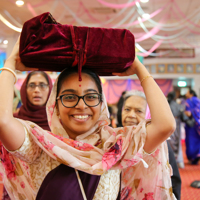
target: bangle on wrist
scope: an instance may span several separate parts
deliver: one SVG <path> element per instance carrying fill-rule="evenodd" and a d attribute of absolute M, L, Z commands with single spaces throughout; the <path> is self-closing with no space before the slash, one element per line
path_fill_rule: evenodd
<path fill-rule="evenodd" d="M 140 81 L 141 86 L 142 84 L 142 82 L 146 79 L 150 77 L 154 78 L 150 75 L 149 75 L 145 77 Z"/>
<path fill-rule="evenodd" d="M 0 72 L 2 70 L 6 70 L 10 72 L 14 75 L 15 79 L 14 84 L 16 84 L 17 80 L 17 76 L 15 72 L 11 69 L 6 67 L 4 67 L 0 69 Z"/>

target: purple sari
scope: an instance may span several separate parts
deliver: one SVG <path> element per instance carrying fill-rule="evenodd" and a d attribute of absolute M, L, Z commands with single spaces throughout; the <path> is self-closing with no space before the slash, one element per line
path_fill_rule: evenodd
<path fill-rule="evenodd" d="M 194 127 L 200 136 L 200 99 L 199 99 L 196 97 L 191 97 L 191 98 L 186 100 L 186 110 L 191 112 L 192 114 L 192 116 L 195 120 L 195 125 Z"/>
<path fill-rule="evenodd" d="M 200 101 L 197 97 L 193 97 L 191 98 L 186 100 L 186 110 L 191 112 L 192 113 L 192 117 L 195 119 L 195 123 L 194 127 L 190 127 L 190 126 L 186 124 L 185 128 L 186 132 L 186 140 L 185 138 L 186 146 L 186 153 L 187 157 L 191 162 L 193 164 L 198 164 L 199 156 L 200 158 Z"/>
<path fill-rule="evenodd" d="M 72 200 L 76 199 L 78 200 L 82 200 L 83 198 L 76 174 L 74 168 L 69 167 L 65 165 L 61 164 L 56 168 L 48 173 L 48 174 L 45 178 L 41 186 L 37 195 L 36 200 Z M 100 179 L 101 176 L 93 175 L 80 171 L 78 171 L 81 180 L 87 199 L 88 200 L 92 200 L 93 198 L 99 183 Z M 119 194 L 118 193 L 118 197 L 117 200 L 121 199 Z"/>

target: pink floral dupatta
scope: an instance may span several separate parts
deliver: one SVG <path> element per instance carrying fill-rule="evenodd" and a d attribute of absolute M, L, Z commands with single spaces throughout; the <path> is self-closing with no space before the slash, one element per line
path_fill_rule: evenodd
<path fill-rule="evenodd" d="M 121 184 L 121 199 L 124 200 L 148 200 L 176 199 L 172 193 L 171 178 L 171 168 L 168 161 L 168 152 L 166 142 L 162 143 L 154 153 L 148 156 L 143 150 L 146 137 L 146 121 L 141 122 L 138 126 L 125 127 L 121 128 L 113 128 L 109 126 L 108 111 L 105 98 L 103 95 L 103 102 L 101 108 L 101 113 L 100 117 L 93 128 L 89 131 L 77 137 L 76 140 L 69 139 L 68 135 L 64 129 L 57 114 L 55 104 L 57 85 L 57 79 L 47 104 L 47 114 L 49 123 L 52 133 L 45 131 L 41 128 L 33 123 L 20 120 L 26 127 L 31 136 L 37 145 L 52 158 L 66 165 L 91 174 L 100 175 L 109 170 L 122 169 Z M 31 188 L 31 177 L 21 175 L 16 177 L 15 183 L 19 182 L 19 180 L 23 178 L 25 184 Z"/>

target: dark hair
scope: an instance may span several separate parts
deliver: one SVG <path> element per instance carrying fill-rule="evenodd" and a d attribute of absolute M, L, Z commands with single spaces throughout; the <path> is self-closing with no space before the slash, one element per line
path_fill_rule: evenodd
<path fill-rule="evenodd" d="M 123 126 L 122 123 L 122 109 L 126 101 L 129 97 L 132 97 L 130 96 L 125 97 L 121 96 L 120 99 L 120 100 L 117 105 L 118 110 L 117 111 L 117 123 L 118 121 L 117 127 L 122 127 Z M 123 96 L 123 93 L 122 94 Z"/>
<path fill-rule="evenodd" d="M 191 94 L 195 97 L 197 97 L 197 95 L 195 91 L 191 89 L 189 91 L 190 95 Z"/>
<path fill-rule="evenodd" d="M 168 93 L 167 98 L 169 105 L 174 99 L 175 101 L 175 96 L 176 96 L 175 92 L 170 92 L 171 93 Z"/>
<path fill-rule="evenodd" d="M 78 68 L 76 67 L 72 67 L 74 68 L 66 69 L 59 75 L 57 86 L 57 95 L 56 95 L 57 97 L 59 93 L 62 85 L 65 79 L 71 75 L 71 74 L 78 73 Z M 90 70 L 86 68 L 83 68 L 82 71 L 82 73 L 88 74 L 95 82 L 97 87 L 100 94 L 102 94 L 102 88 L 100 79 L 98 75 Z"/>
<path fill-rule="evenodd" d="M 108 105 L 108 109 L 110 116 L 113 114 L 113 110 L 111 106 Z"/>
<path fill-rule="evenodd" d="M 117 105 L 118 110 L 117 111 L 117 123 L 118 121 L 117 127 L 122 127 L 122 109 L 125 101 L 123 97 Z"/>
<path fill-rule="evenodd" d="M 33 71 L 29 73 L 27 77 L 27 85 L 31 77 L 32 76 L 36 74 L 41 74 L 43 77 L 44 75 L 44 77 L 49 85 L 49 80 L 47 74 L 45 72 L 41 71 Z"/>

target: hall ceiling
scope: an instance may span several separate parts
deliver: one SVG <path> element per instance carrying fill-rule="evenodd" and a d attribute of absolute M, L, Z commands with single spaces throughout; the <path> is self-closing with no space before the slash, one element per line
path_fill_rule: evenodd
<path fill-rule="evenodd" d="M 21 28 L 24 22 L 35 16 L 49 11 L 58 22 L 62 24 L 71 24 L 79 26 L 99 26 L 109 28 L 117 27 L 118 28 L 127 28 L 136 36 L 137 42 L 141 47 L 147 50 L 151 49 L 154 45 L 158 44 L 160 48 L 191 48 L 200 47 L 200 0 L 151 0 L 147 3 L 140 3 L 136 5 L 123 8 L 127 2 L 132 3 L 136 0 L 57 0 L 24 0 L 25 4 L 19 8 L 15 3 L 15 0 L 0 0 L 0 15 L 16 27 Z M 19 33 L 8 27 L 0 20 L 0 41 Z M 141 24 L 137 23 L 138 17 L 142 18 L 141 14 L 142 10 L 150 15 L 157 14 L 149 20 L 151 21 L 145 21 Z M 1 43 L 0 42 L 0 48 L 2 49 L 6 46 Z M 133 26 L 125 26 L 128 24 L 135 23 Z"/>

